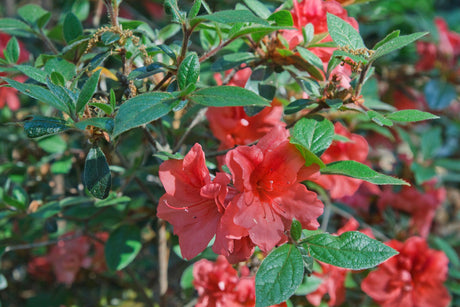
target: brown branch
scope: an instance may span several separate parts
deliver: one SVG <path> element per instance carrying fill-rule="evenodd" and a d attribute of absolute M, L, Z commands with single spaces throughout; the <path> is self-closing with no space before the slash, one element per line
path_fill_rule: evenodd
<path fill-rule="evenodd" d="M 159 219 L 158 222 L 158 230 L 157 228 L 158 236 L 158 244 L 159 244 L 158 248 L 159 270 L 159 285 L 160 303 L 160 307 L 168 307 L 167 301 L 168 279 L 168 272 L 169 252 L 167 236 L 166 225 L 166 221 Z"/>

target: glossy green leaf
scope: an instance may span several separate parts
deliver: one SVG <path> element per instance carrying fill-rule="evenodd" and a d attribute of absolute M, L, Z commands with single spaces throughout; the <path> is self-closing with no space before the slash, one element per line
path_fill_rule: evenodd
<path fill-rule="evenodd" d="M 298 241 L 296 240 L 300 239 L 302 232 L 302 226 L 301 224 L 298 220 L 294 219 L 293 220 L 290 229 L 290 236 L 291 236 L 293 240 Z"/>
<path fill-rule="evenodd" d="M 283 302 L 293 295 L 298 286 L 302 283 L 304 272 L 304 267 L 301 254 L 293 244 L 285 244 L 273 250 L 263 261 L 257 272 L 255 281 L 256 285 L 256 307 L 269 306 Z"/>
<path fill-rule="evenodd" d="M 336 44 L 343 47 L 347 47 L 355 50 L 358 49 L 362 49 L 366 48 L 362 39 L 360 35 L 356 29 L 348 23 L 342 19 L 332 14 L 327 13 L 327 21 L 329 33 Z"/>
<path fill-rule="evenodd" d="M 373 48 L 375 50 L 377 49 L 384 44 L 389 41 L 399 36 L 400 34 L 400 30 L 395 30 L 389 34 L 383 39 L 377 43 L 375 45 Z"/>
<path fill-rule="evenodd" d="M 280 10 L 271 14 L 267 19 L 269 21 L 274 21 L 276 25 L 281 26 L 292 27 L 294 24 L 291 12 L 286 10 Z"/>
<path fill-rule="evenodd" d="M 381 126 L 393 126 L 393 122 L 381 114 L 373 110 L 369 110 L 368 112 L 367 110 L 367 114 L 369 118 L 369 119 Z"/>
<path fill-rule="evenodd" d="M 165 0 L 164 3 L 165 9 L 167 13 L 172 15 L 172 21 L 178 23 L 183 24 L 184 22 L 185 13 L 181 11 L 180 10 L 178 6 L 177 0 Z"/>
<path fill-rule="evenodd" d="M 107 265 L 110 270 L 114 271 L 123 269 L 133 261 L 141 249 L 142 246 L 140 229 L 133 225 L 122 225 L 112 232 L 105 244 L 104 251 Z"/>
<path fill-rule="evenodd" d="M 287 114 L 287 115 L 296 113 L 304 109 L 308 104 L 312 103 L 312 100 L 306 99 L 299 99 L 289 103 L 286 108 L 285 106 L 284 113 Z"/>
<path fill-rule="evenodd" d="M 338 161 L 327 164 L 326 167 L 321 169 L 321 174 L 328 174 L 341 175 L 359 179 L 363 180 L 379 185 L 411 185 L 403 180 L 379 173 L 370 168 L 366 165 L 352 160 L 346 160 L 344 161 Z"/>
<path fill-rule="evenodd" d="M 113 135 L 114 137 L 133 128 L 143 125 L 158 119 L 167 114 L 171 110 L 171 106 L 167 101 L 173 97 L 171 93 L 157 92 L 152 92 L 139 95 L 126 101 L 126 102 L 121 105 L 115 118 L 115 125 Z"/>
<path fill-rule="evenodd" d="M 199 59 L 196 53 L 189 53 L 182 62 L 178 70 L 177 79 L 179 86 L 181 90 L 185 89 L 189 84 L 195 84 L 199 78 L 200 72 L 200 64 Z"/>
<path fill-rule="evenodd" d="M 297 47 L 297 50 L 302 58 L 308 62 L 312 64 L 318 68 L 322 70 L 323 68 L 323 63 L 321 59 L 315 54 L 309 50 L 301 47 Z"/>
<path fill-rule="evenodd" d="M 94 72 L 91 76 L 85 83 L 82 88 L 77 100 L 76 107 L 76 112 L 79 113 L 83 110 L 85 106 L 92 97 L 95 92 L 96 92 L 98 84 L 101 71 L 102 70 L 97 70 L 99 71 Z"/>
<path fill-rule="evenodd" d="M 68 12 L 64 20 L 63 27 L 63 32 L 64 38 L 66 41 L 68 43 L 76 39 L 81 35 L 83 34 L 83 28 L 81 23 L 77 16 L 71 12 Z"/>
<path fill-rule="evenodd" d="M 60 133 L 70 128 L 70 126 L 63 120 L 56 118 L 34 115 L 32 118 L 24 122 L 24 129 L 26 134 L 29 138 L 33 138 Z"/>
<path fill-rule="evenodd" d="M 83 183 L 90 193 L 95 197 L 100 199 L 104 199 L 108 196 L 111 186 L 111 175 L 108 163 L 104 154 L 101 149 L 97 146 L 93 146 L 89 151 L 86 158 L 83 174 Z"/>
<path fill-rule="evenodd" d="M 291 131 L 291 137 L 290 142 L 293 144 L 299 145 L 307 149 L 316 155 L 319 156 L 331 145 L 334 134 L 334 125 L 328 120 L 323 117 L 319 116 L 315 116 L 310 118 L 303 118 L 299 120 Z"/>
<path fill-rule="evenodd" d="M 28 77 L 32 79 L 41 83 L 46 83 L 46 81 L 47 73 L 44 71 L 38 68 L 28 65 L 18 65 L 14 67 L 17 69 Z"/>
<path fill-rule="evenodd" d="M 401 48 L 411 43 L 428 34 L 428 32 L 419 32 L 408 35 L 395 37 L 394 38 L 386 42 L 380 46 L 376 49 L 374 54 L 371 56 L 370 60 L 375 60 L 383 56 Z"/>
<path fill-rule="evenodd" d="M 254 15 L 253 13 L 248 10 L 223 10 L 207 15 L 202 15 L 198 16 L 191 20 L 191 25 L 195 24 L 200 21 L 211 21 L 226 24 L 232 24 L 242 22 L 250 22 L 265 25 L 269 25 L 267 21 Z"/>
<path fill-rule="evenodd" d="M 429 107 L 434 110 L 439 110 L 443 109 L 447 107 L 455 100 L 457 96 L 457 92 L 455 88 L 452 84 L 440 79 L 432 79 L 425 85 L 424 92 L 425 96 Z"/>
<path fill-rule="evenodd" d="M 414 109 L 412 110 L 403 110 L 392 113 L 385 116 L 387 118 L 394 121 L 403 122 L 414 122 L 432 119 L 437 119 L 440 117 L 433 114 Z"/>
<path fill-rule="evenodd" d="M 30 30 L 30 26 L 23 22 L 17 19 L 11 18 L 0 18 L 0 30 L 12 30 L 14 29 L 28 31 Z"/>
<path fill-rule="evenodd" d="M 16 38 L 17 37 L 12 37 L 8 42 L 5 49 L 3 50 L 3 54 L 8 63 L 14 64 L 18 61 L 20 53 L 20 49 L 19 44 Z"/>
<path fill-rule="evenodd" d="M 190 100 L 194 101 L 196 103 L 208 106 L 249 106 L 253 105 L 262 106 L 269 106 L 270 102 L 262 97 L 256 94 L 249 90 L 240 87 L 232 86 L 217 86 L 202 89 L 195 92 L 189 96 Z"/>
<path fill-rule="evenodd" d="M 46 82 L 47 86 L 56 98 L 65 103 L 70 111 L 70 112 L 74 111 L 75 105 L 70 94 L 71 92 L 67 90 L 67 89 L 60 85 L 56 85 L 55 83 L 51 82 L 50 78 L 47 77 L 47 78 Z M 53 74 L 57 74 L 62 77 L 59 73 L 55 72 L 53 72 Z"/>
<path fill-rule="evenodd" d="M 302 245 L 307 249 L 312 257 L 323 262 L 336 266 L 356 270 L 360 270 L 374 267 L 399 253 L 392 248 L 357 231 L 350 231 L 338 236 L 325 233 L 308 237 Z"/>
<path fill-rule="evenodd" d="M 21 83 L 14 80 L 5 78 L 5 79 L 11 86 L 24 94 L 36 99 L 49 105 L 69 115 L 70 111 L 68 107 L 65 102 L 60 100 L 48 90 L 40 86 L 29 84 Z"/>
<path fill-rule="evenodd" d="M 267 19 L 271 14 L 270 10 L 264 4 L 257 0 L 243 0 L 244 3 L 258 16 L 264 19 Z"/>

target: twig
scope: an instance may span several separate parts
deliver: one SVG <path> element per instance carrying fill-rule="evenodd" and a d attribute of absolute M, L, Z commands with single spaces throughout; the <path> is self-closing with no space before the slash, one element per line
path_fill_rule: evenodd
<path fill-rule="evenodd" d="M 197 115 L 193 120 L 189 126 L 173 149 L 173 153 L 178 151 L 182 145 L 186 138 L 193 128 L 201 122 L 203 122 L 205 118 L 205 113 L 207 109 L 208 108 L 204 108 L 200 110 Z"/>
<path fill-rule="evenodd" d="M 164 220 L 158 219 L 158 240 L 159 248 L 158 246 L 159 269 L 159 283 L 160 305 L 162 307 L 167 307 L 167 300 L 168 278 L 168 273 L 169 251 L 167 242 L 166 223 Z"/>
<path fill-rule="evenodd" d="M 54 240 L 45 241 L 33 243 L 23 244 L 11 246 L 7 246 L 4 251 L 4 253 L 11 252 L 9 251 L 28 249 L 40 247 L 57 244 L 58 242 L 63 241 L 67 241 L 75 239 L 82 236 L 84 234 L 80 233 L 76 233 L 76 234 L 69 236 L 67 236 Z"/>

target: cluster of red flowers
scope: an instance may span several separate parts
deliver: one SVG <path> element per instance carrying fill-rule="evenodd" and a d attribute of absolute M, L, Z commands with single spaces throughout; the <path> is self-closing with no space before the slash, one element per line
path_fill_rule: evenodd
<path fill-rule="evenodd" d="M 28 265 L 28 272 L 33 276 L 38 279 L 46 281 L 52 281 L 53 277 L 51 272 L 54 272 L 55 277 L 58 282 L 70 286 L 75 280 L 81 268 L 90 269 L 96 273 L 100 273 L 107 270 L 105 261 L 104 246 L 101 242 L 95 241 L 85 236 L 80 236 L 73 239 L 74 233 L 67 233 L 61 237 L 59 242 L 51 248 L 46 256 L 36 257 L 31 260 Z M 97 239 L 105 242 L 108 238 L 109 234 L 104 232 L 96 234 Z"/>

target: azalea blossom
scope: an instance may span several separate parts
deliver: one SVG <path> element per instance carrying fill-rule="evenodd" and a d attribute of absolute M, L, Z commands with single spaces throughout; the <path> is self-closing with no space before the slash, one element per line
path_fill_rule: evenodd
<path fill-rule="evenodd" d="M 303 38 L 302 29 L 309 23 L 314 26 L 314 35 L 326 33 L 328 32 L 327 23 L 327 13 L 332 14 L 342 19 L 351 25 L 357 30 L 359 30 L 357 21 L 353 18 L 348 16 L 347 12 L 339 2 L 332 0 L 328 1 L 318 0 L 304 0 L 299 3 L 297 0 L 293 1 L 294 7 L 291 12 L 296 30 L 286 30 L 282 31 L 282 35 L 288 42 L 291 50 L 303 42 Z M 351 71 L 349 65 L 339 65 L 332 72 L 331 77 L 335 75 L 339 77 L 341 82 L 341 86 L 345 88 L 349 88 L 349 86 Z M 324 69 L 326 69 L 333 52 L 337 49 L 324 47 L 319 48 L 309 48 L 310 51 L 314 53 L 323 61 Z M 321 42 L 331 42 L 332 38 L 328 35 Z"/>
<path fill-rule="evenodd" d="M 175 234 L 179 235 L 179 242 L 183 256 L 188 259 L 193 258 L 206 248 L 211 239 L 216 235 L 219 221 L 225 210 L 225 200 L 228 191 L 227 184 L 231 181 L 226 173 L 217 173 L 213 181 L 205 164 L 204 152 L 199 144 L 195 144 L 187 155 L 181 160 L 168 160 L 160 165 L 159 176 L 166 192 L 160 199 L 157 211 L 157 216 L 173 225 Z"/>
<path fill-rule="evenodd" d="M 432 180 L 422 184 L 422 191 L 413 186 L 403 186 L 399 192 L 394 192 L 391 187 L 385 187 L 377 204 L 380 210 L 382 210 L 388 206 L 401 211 L 409 213 L 412 217 L 410 223 L 411 233 L 418 234 L 423 237 L 427 237 L 437 208 L 445 201 L 446 196 L 446 192 L 444 188 L 436 188 L 436 180 Z"/>
<path fill-rule="evenodd" d="M 390 241 L 386 244 L 399 252 L 399 254 L 380 264 L 376 270 L 371 272 L 362 282 L 361 286 L 362 290 L 381 306 L 386 307 L 400 306 L 409 307 L 441 307 L 448 306 L 451 299 L 448 292 L 442 283 L 447 279 L 448 265 L 448 259 L 443 251 L 437 251 L 429 248 L 425 240 L 419 237 L 411 237 L 403 243 L 395 240 Z"/>
<path fill-rule="evenodd" d="M 343 136 L 349 140 L 344 141 L 340 140 L 334 140 L 330 146 L 321 156 L 321 160 L 326 164 L 337 161 L 348 160 L 353 160 L 362 163 L 366 161 L 369 149 L 368 143 L 363 136 L 349 132 L 341 123 L 336 122 L 334 126 L 335 134 Z M 359 179 L 337 175 L 322 175 L 317 179 L 313 180 L 330 192 L 330 196 L 335 199 L 353 195 L 356 192 L 363 181 Z"/>
<path fill-rule="evenodd" d="M 235 208 L 226 212 L 226 216 L 232 216 L 232 221 L 237 225 L 247 230 L 251 241 L 263 251 L 267 252 L 277 245 L 287 241 L 285 232 L 289 230 L 293 217 L 301 222 L 304 229 L 316 229 L 319 225 L 316 219 L 323 213 L 323 205 L 317 198 L 316 193 L 309 191 L 300 182 L 311 177 L 319 170 L 314 166 L 308 168 L 304 167 L 305 161 L 294 145 L 288 142 L 289 131 L 282 127 L 276 127 L 268 133 L 254 146 L 240 146 L 228 152 L 225 158 L 225 162 L 232 175 L 232 179 L 236 194 L 231 201 L 229 207 Z M 245 234 L 241 233 L 241 237 Z"/>

